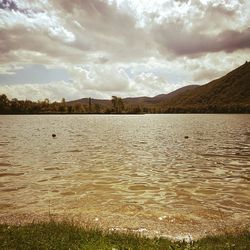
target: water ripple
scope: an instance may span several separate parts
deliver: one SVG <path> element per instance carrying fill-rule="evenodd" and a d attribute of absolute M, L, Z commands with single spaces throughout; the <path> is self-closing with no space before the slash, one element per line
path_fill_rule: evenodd
<path fill-rule="evenodd" d="M 4 213 L 19 211 L 48 212 L 48 205 L 56 213 L 69 212 L 73 214 L 80 213 L 95 217 L 101 217 L 115 224 L 123 223 L 130 226 L 153 228 L 157 226 L 166 228 L 166 223 L 180 224 L 188 222 L 199 225 L 209 224 L 215 219 L 220 217 L 220 212 L 229 221 L 235 221 L 239 224 L 249 222 L 250 154 L 250 134 L 249 129 L 250 115 L 156 115 L 134 116 L 61 116 L 1 116 L 0 141 L 0 198 L 1 202 L 0 211 Z M 57 134 L 56 141 L 51 138 L 52 132 Z"/>

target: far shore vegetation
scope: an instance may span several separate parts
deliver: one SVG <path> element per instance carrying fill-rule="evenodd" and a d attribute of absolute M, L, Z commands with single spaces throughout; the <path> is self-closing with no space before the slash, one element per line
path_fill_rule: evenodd
<path fill-rule="evenodd" d="M 42 101 L 19 100 L 15 98 L 10 100 L 5 94 L 0 94 L 0 114 L 141 114 L 164 113 L 250 113 L 250 105 L 240 105 L 236 104 L 226 105 L 208 105 L 200 104 L 202 105 L 184 106 L 177 105 L 175 106 L 171 105 L 171 106 L 155 103 L 147 104 L 143 102 L 135 102 L 129 103 L 123 100 L 121 97 L 113 96 L 111 100 L 101 100 L 89 98 L 84 98 L 83 101 L 74 101 L 66 102 L 65 98 L 62 98 L 61 102 L 52 102 L 47 98 Z"/>
<path fill-rule="evenodd" d="M 250 243 L 250 231 L 244 231 L 233 234 L 225 233 L 221 235 L 213 236 L 208 236 L 199 240 L 186 242 L 184 241 L 174 241 L 164 238 L 151 238 L 138 234 L 128 232 L 104 231 L 97 228 L 86 227 L 80 226 L 72 222 L 62 221 L 60 222 L 52 221 L 32 223 L 24 225 L 14 225 L 0 224 L 0 249 L 54 249 L 108 249 L 112 250 L 125 249 L 139 249 L 143 250 L 158 249 L 220 249 L 230 249 L 245 250 L 249 249 Z"/>

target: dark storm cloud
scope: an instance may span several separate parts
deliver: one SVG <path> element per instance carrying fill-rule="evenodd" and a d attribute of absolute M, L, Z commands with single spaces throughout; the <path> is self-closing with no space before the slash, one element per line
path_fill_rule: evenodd
<path fill-rule="evenodd" d="M 14 1 L 10 0 L 0 0 L 0 9 L 8 10 L 12 10 L 16 11 L 18 10 L 18 6 L 17 5 Z"/>
<path fill-rule="evenodd" d="M 240 11 L 243 6 L 239 1 L 238 4 L 233 7 L 233 5 L 224 5 L 220 3 L 210 2 L 203 4 L 199 1 L 193 0 L 191 1 L 176 1 L 184 4 L 188 4 L 188 8 L 194 11 L 187 14 L 189 15 L 179 16 L 175 16 L 171 19 L 164 21 L 160 24 L 156 24 L 152 26 L 152 33 L 151 33 L 159 47 L 158 47 L 161 53 L 166 55 L 170 53 L 176 56 L 181 56 L 198 57 L 211 52 L 233 52 L 238 50 L 250 48 L 250 28 L 243 24 L 239 26 L 237 20 L 242 16 Z"/>
<path fill-rule="evenodd" d="M 243 49 L 250 48 L 250 27 L 242 31 L 229 30 L 225 31 L 219 35 L 217 40 L 221 50 L 223 50 L 227 52 L 232 52 L 239 49 Z"/>
<path fill-rule="evenodd" d="M 21 8 L 18 3 L 17 1 L 9 0 L 0 0 L 0 9 L 7 11 L 13 11 L 27 14 L 29 13 L 29 9 Z"/>
<path fill-rule="evenodd" d="M 174 23 L 165 24 L 155 28 L 154 33 L 156 41 L 158 42 L 162 51 L 166 53 L 168 50 L 178 56 L 184 56 L 182 55 L 191 56 L 198 56 L 203 53 L 216 52 L 224 51 L 225 52 L 233 52 L 237 50 L 243 49 L 250 48 L 250 28 L 247 28 L 241 31 L 231 30 L 227 30 L 223 31 L 217 35 L 213 35 L 203 34 L 202 32 L 190 31 L 186 29 L 182 24 Z"/>

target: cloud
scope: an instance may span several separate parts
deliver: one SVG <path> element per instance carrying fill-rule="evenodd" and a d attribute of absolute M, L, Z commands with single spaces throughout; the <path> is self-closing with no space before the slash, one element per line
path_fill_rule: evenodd
<path fill-rule="evenodd" d="M 136 22 L 133 16 L 129 15 L 120 9 L 114 4 L 111 5 L 103 1 L 93 0 L 91 1 L 52 1 L 45 5 L 30 7 L 27 12 L 15 11 L 2 11 L 0 22 L 0 34 L 3 39 L 0 45 L 0 50 L 4 56 L 5 63 L 12 60 L 11 55 L 13 51 L 18 52 L 19 50 L 34 51 L 38 51 L 51 58 L 67 61 L 69 63 L 84 63 L 90 60 L 99 63 L 105 63 L 109 61 L 117 62 L 135 60 L 148 56 L 151 52 L 151 40 L 143 29 L 136 27 Z M 18 59 L 22 61 L 23 57 Z"/>
<path fill-rule="evenodd" d="M 136 5 L 131 3 L 125 7 L 125 3 L 121 5 L 98 0 L 87 0 L 83 1 L 77 0 L 68 1 L 64 0 L 55 0 L 27 8 L 27 4 L 22 8 L 16 7 L 15 11 L 3 11 L 0 21 L 1 35 L 6 41 L 2 41 L 1 52 L 5 53 L 20 49 L 31 51 L 38 50 L 49 57 L 60 58 L 69 62 L 84 62 L 93 59 L 97 63 L 134 61 L 153 56 L 170 56 L 170 52 L 176 56 L 199 56 L 204 53 L 224 51 L 229 52 L 249 47 L 249 27 L 244 26 L 240 28 L 233 25 L 242 7 L 240 3 L 233 5 L 224 5 L 213 2 L 202 4 L 198 1 L 181 1 L 181 6 L 175 4 L 176 1 L 171 3 L 162 1 L 160 5 L 164 9 L 154 8 L 152 13 L 147 8 L 143 9 L 143 5 Z M 140 6 L 140 15 L 132 16 L 128 10 L 134 6 Z M 142 18 L 147 25 L 143 27 L 139 25 Z M 158 16 L 157 20 L 148 16 Z M 28 12 L 21 11 L 25 8 Z M 213 18 L 213 22 L 208 21 Z M 150 4 L 151 8 L 155 5 Z M 92 54 L 96 57 L 91 58 Z"/>
<path fill-rule="evenodd" d="M 184 0 L 173 1 L 161 0 L 154 1 L 140 0 L 42 0 L 38 1 L 22 0 L 0 0 L 0 76 L 1 82 L 0 91 L 18 98 L 32 98 L 32 93 L 36 99 L 48 97 L 59 101 L 63 96 L 67 99 L 79 98 L 86 96 L 109 98 L 114 94 L 122 96 L 151 95 L 165 93 L 188 84 L 204 83 L 234 68 L 249 59 L 250 37 L 250 14 L 250 1 Z M 32 69 L 31 65 L 41 65 Z M 221 72 L 216 68 L 220 64 Z M 32 76 L 31 72 L 36 72 L 36 76 Z M 53 76 L 48 76 L 49 71 Z"/>
<path fill-rule="evenodd" d="M 62 81 L 58 82 L 44 84 L 40 84 L 34 83 L 30 84 L 8 85 L 6 85 L 0 86 L 0 89 L 2 93 L 6 93 L 9 99 L 16 98 L 21 99 L 19 100 L 24 100 L 26 99 L 36 101 L 40 100 L 44 100 L 45 98 L 49 98 L 49 100 L 54 101 L 56 100 L 59 101 L 63 98 L 61 97 L 67 97 L 65 96 L 66 94 L 68 98 L 72 100 L 72 99 L 79 98 L 79 95 L 77 95 L 76 90 L 72 85 L 66 82 Z"/>
<path fill-rule="evenodd" d="M 203 53 L 224 51 L 227 52 L 232 52 L 237 50 L 250 48 L 250 28 L 247 28 L 241 31 L 230 30 L 226 30 L 222 32 L 217 35 L 212 36 L 204 34 L 186 30 L 181 24 L 175 23 L 177 24 L 171 23 L 156 27 L 155 31 L 154 31 L 156 39 L 160 45 L 160 49 L 166 53 L 169 51 L 173 53 L 178 56 L 184 56 L 182 55 L 191 56 L 199 56 Z"/>
<path fill-rule="evenodd" d="M 10 10 L 10 11 L 14 10 L 14 11 L 18 10 L 17 4 L 13 1 L 11 0 L 1 0 L 0 3 L 0 9 Z"/>
<path fill-rule="evenodd" d="M 83 91 L 88 90 L 101 92 L 112 95 L 112 93 L 120 93 L 130 91 L 130 83 L 131 79 L 122 67 L 118 66 L 102 65 L 85 65 L 83 66 L 75 66 L 68 69 L 73 77 L 76 86 Z"/>
<path fill-rule="evenodd" d="M 51 100 L 56 100 L 60 101 L 63 96 L 68 100 L 78 99 L 83 97 L 104 98 L 111 98 L 112 95 L 117 95 L 122 97 L 133 96 L 140 96 L 144 95 L 151 96 L 172 91 L 179 87 L 183 86 L 183 81 L 179 81 L 180 75 L 177 70 L 168 71 L 166 66 L 152 60 L 145 64 L 134 64 L 130 65 L 126 64 L 103 65 L 99 64 L 73 65 L 64 65 L 64 68 L 59 68 L 55 66 L 51 68 L 45 68 L 40 65 L 30 65 L 23 68 L 17 68 L 15 65 L 6 67 L 5 73 L 0 81 L 0 92 L 9 94 L 10 98 L 16 97 L 20 99 L 27 98 L 34 100 L 40 99 L 41 100 L 47 97 Z M 42 75 L 46 75 L 46 77 L 40 79 Z M 30 76 L 25 74 L 26 71 Z M 25 98 L 25 91 L 27 94 Z M 59 79 L 66 78 L 63 80 Z"/>
<path fill-rule="evenodd" d="M 124 93 L 130 92 L 130 87 L 131 80 L 128 75 L 122 67 L 118 66 L 85 65 L 83 66 L 79 65 L 71 66 L 69 65 L 64 68 L 45 68 L 40 65 L 29 65 L 31 66 L 19 69 L 9 67 L 7 72 L 10 74 L 2 74 L 0 81 L 0 93 L 7 93 L 11 98 L 16 97 L 20 99 L 24 99 L 28 98 L 32 100 L 44 99 L 47 97 L 53 100 L 60 100 L 64 97 L 69 100 L 76 99 L 89 96 L 99 98 L 109 98 L 114 94 L 122 95 Z M 41 78 L 42 75 L 46 75 L 45 77 Z M 114 69 L 116 73 L 114 75 Z"/>
<path fill-rule="evenodd" d="M 250 30 L 249 23 L 246 21 L 250 18 L 242 18 L 242 12 L 245 5 L 237 1 L 232 2 L 218 3 L 218 1 L 206 1 L 206 4 L 203 4 L 199 1 L 193 0 L 191 1 L 181 1 L 186 7 L 179 7 L 184 9 L 184 10 L 182 15 L 175 15 L 175 13 L 171 19 L 168 15 L 161 23 L 157 23 L 152 26 L 152 35 L 156 42 L 161 53 L 167 55 L 171 54 L 176 57 L 184 56 L 193 57 L 201 57 L 203 54 L 219 52 L 223 51 L 229 53 L 239 50 L 250 48 Z"/>
<path fill-rule="evenodd" d="M 58 68 L 47 68 L 43 65 L 26 65 L 25 67 L 21 68 L 12 67 L 8 69 L 8 71 L 4 74 L 0 74 L 0 85 L 3 84 L 15 84 L 40 83 L 40 84 L 59 81 L 69 81 L 70 79 L 69 74 L 62 68 L 56 67 Z"/>
<path fill-rule="evenodd" d="M 2 39 L 0 41 L 0 51 L 1 55 L 0 62 L 5 63 L 9 63 L 15 61 L 16 63 L 20 62 L 24 62 L 33 63 L 33 58 L 41 58 L 41 62 L 49 63 L 53 61 L 54 63 L 63 62 L 73 63 L 81 61 L 81 57 L 84 57 L 84 52 L 76 48 L 69 46 L 65 43 L 58 39 L 51 39 L 51 37 L 37 30 L 29 31 L 25 27 L 21 26 L 15 26 L 15 27 L 0 30 L 0 35 Z"/>
<path fill-rule="evenodd" d="M 76 35 L 76 41 L 73 45 L 80 49 L 87 47 L 92 51 L 97 51 L 101 54 L 109 54 L 110 60 L 115 61 L 135 60 L 139 58 L 147 56 L 150 52 L 152 40 L 149 38 L 147 33 L 141 28 L 137 27 L 136 19 L 120 8 L 115 3 L 109 4 L 104 1 L 92 0 L 78 1 L 80 0 L 67 1 L 63 0 L 61 1 L 54 1 L 55 6 L 62 12 L 67 12 L 71 19 L 77 20 L 77 25 L 73 25 L 69 22 L 70 28 L 73 29 Z"/>
<path fill-rule="evenodd" d="M 236 51 L 231 53 L 221 52 L 210 54 L 203 55 L 202 57 L 192 58 L 193 59 L 185 58 L 183 61 L 183 65 L 185 65 L 184 70 L 191 73 L 190 74 L 192 77 L 190 83 L 199 84 L 205 84 L 213 80 L 223 76 L 232 70 L 238 67 L 245 62 L 243 60 L 245 56 L 250 54 L 250 49 L 246 49 L 248 50 Z"/>
<path fill-rule="evenodd" d="M 162 76 L 158 76 L 157 74 L 151 72 L 149 73 L 145 73 L 143 72 L 136 76 L 134 80 L 134 84 L 135 92 L 136 94 L 140 93 L 139 96 L 155 96 L 159 94 L 166 93 L 167 93 L 179 87 L 175 85 L 177 84 L 169 84 L 166 78 Z"/>

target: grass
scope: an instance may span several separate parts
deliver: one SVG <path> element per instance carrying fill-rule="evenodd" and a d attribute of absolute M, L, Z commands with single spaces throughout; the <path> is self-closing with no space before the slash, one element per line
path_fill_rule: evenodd
<path fill-rule="evenodd" d="M 250 232 L 248 231 L 242 232 L 235 235 L 230 234 L 226 234 L 219 236 L 212 236 L 201 239 L 190 244 L 183 242 L 171 242 L 170 240 L 163 238 L 147 238 L 138 234 L 114 232 L 106 232 L 99 229 L 78 226 L 72 222 L 63 222 L 49 221 L 51 222 L 33 223 L 25 225 L 0 225 L 0 249 L 53 249 L 108 249 L 112 250 L 139 249 L 145 250 L 150 249 L 227 249 L 235 249 L 239 250 L 244 249 L 250 249 Z"/>

